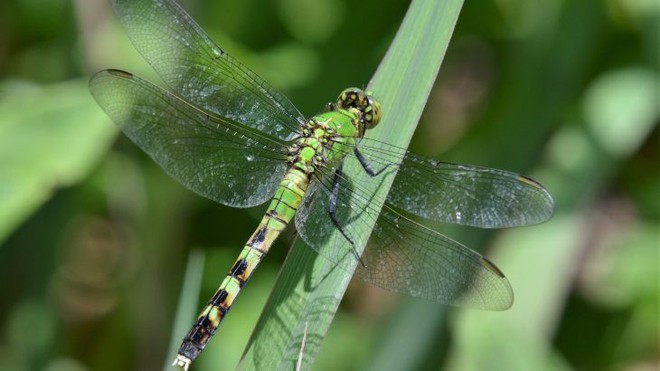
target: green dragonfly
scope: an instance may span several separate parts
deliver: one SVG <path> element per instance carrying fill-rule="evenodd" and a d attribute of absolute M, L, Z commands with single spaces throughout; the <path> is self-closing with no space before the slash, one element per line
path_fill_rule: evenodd
<path fill-rule="evenodd" d="M 411 217 L 485 228 L 496 228 L 536 224 L 549 219 L 554 209 L 552 197 L 538 182 L 517 174 L 488 168 L 450 164 L 412 154 L 407 150 L 363 137 L 365 131 L 377 125 L 383 112 L 372 94 L 355 88 L 346 89 L 325 111 L 307 120 L 282 94 L 215 44 L 173 0 L 114 0 L 114 9 L 136 48 L 166 83 L 166 90 L 127 72 L 118 70 L 103 70 L 90 79 L 91 94 L 122 131 L 156 161 L 168 174 L 196 193 L 231 207 L 252 207 L 272 200 L 266 212 L 228 274 L 184 338 L 174 364 L 187 369 L 209 341 L 239 293 L 273 243 L 292 220 L 303 240 L 323 257 L 368 282 L 390 290 L 443 303 L 503 311 L 512 305 L 513 295 L 507 279 L 493 263 L 463 245 L 410 219 Z M 346 161 L 356 161 L 374 182 L 396 173 L 389 195 L 379 201 L 342 171 Z M 363 253 L 354 238 L 363 235 L 374 226 Z M 332 249 L 322 247 L 329 241 Z"/>

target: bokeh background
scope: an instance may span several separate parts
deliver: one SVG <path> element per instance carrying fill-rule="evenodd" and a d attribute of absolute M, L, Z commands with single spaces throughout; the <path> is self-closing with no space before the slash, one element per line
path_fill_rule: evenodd
<path fill-rule="evenodd" d="M 540 226 L 484 232 L 468 228 L 442 228 L 444 232 L 489 256 L 508 276 L 517 296 L 515 306 L 507 312 L 480 312 L 409 299 L 355 281 L 349 289 L 313 368 L 320 370 L 653 370 L 660 360 L 658 267 L 660 198 L 659 87 L 660 6 L 655 0 L 571 0 L 468 1 L 464 6 L 442 68 L 410 149 L 442 160 L 502 168 L 530 175 L 546 185 L 557 201 L 554 219 Z M 169 178 L 107 119 L 88 93 L 87 82 L 92 73 L 103 68 L 122 68 L 158 81 L 122 32 L 107 0 L 17 0 L 0 2 L 0 370 L 149 370 L 166 368 L 174 354 L 169 349 L 183 334 L 171 333 L 190 256 L 205 268 L 187 274 L 202 276 L 199 308 L 213 292 L 260 218 L 263 207 L 246 210 L 226 208 L 189 192 Z M 365 86 L 386 51 L 407 9 L 407 2 L 328 0 L 227 1 L 223 0 L 181 0 L 185 8 L 220 45 L 288 95 L 306 116 L 315 114 L 346 86 Z M 261 311 L 294 235 L 281 238 L 256 273 L 195 369 L 233 370 Z"/>

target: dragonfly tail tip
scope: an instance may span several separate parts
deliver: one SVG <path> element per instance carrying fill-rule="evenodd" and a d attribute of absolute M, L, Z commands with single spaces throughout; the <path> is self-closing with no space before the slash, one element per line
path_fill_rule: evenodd
<path fill-rule="evenodd" d="M 188 371 L 190 365 L 192 361 L 187 357 L 180 354 L 178 354 L 172 365 L 180 368 L 184 370 L 184 371 Z"/>

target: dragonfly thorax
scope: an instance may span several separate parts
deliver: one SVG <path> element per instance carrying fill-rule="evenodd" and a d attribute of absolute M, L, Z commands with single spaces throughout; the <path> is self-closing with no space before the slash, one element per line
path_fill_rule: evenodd
<path fill-rule="evenodd" d="M 354 109 L 338 109 L 320 114 L 308 120 L 302 130 L 301 134 L 288 151 L 288 161 L 290 165 L 308 174 L 312 174 L 315 170 L 331 164 L 337 163 L 344 157 L 347 148 L 353 146 L 356 139 L 361 136 L 361 115 Z"/>

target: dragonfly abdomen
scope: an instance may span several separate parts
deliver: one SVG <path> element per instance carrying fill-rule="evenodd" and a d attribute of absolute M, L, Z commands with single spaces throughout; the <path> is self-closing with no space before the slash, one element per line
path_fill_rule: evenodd
<path fill-rule="evenodd" d="M 300 204 L 309 184 L 309 175 L 294 167 L 289 170 L 282 180 L 266 212 L 259 225 L 246 244 L 234 264 L 217 290 L 205 307 L 184 339 L 179 349 L 174 365 L 187 369 L 193 360 L 198 356 L 215 333 L 244 285 L 250 278 L 254 270 L 269 250 L 273 243 L 293 218 L 297 209 Z"/>
<path fill-rule="evenodd" d="M 233 304 L 242 287 L 248 280 L 252 273 L 263 257 L 264 253 L 247 245 L 243 249 L 240 255 L 215 293 L 197 319 L 180 346 L 175 364 L 186 369 L 191 362 L 199 355 L 215 332 Z"/>

